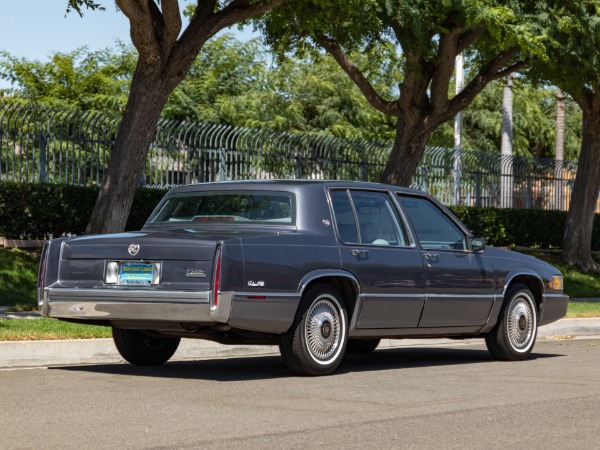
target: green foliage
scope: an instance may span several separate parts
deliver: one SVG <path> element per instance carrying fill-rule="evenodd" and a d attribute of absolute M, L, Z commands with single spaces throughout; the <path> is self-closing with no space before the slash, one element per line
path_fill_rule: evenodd
<path fill-rule="evenodd" d="M 255 40 L 240 43 L 229 34 L 212 40 L 206 44 L 187 76 L 172 94 L 163 113 L 164 117 L 234 125 L 256 128 L 317 133 L 339 137 L 387 140 L 393 138 L 394 122 L 379 112 L 372 110 L 360 92 L 334 61 L 320 54 L 312 55 L 304 59 L 288 59 L 277 65 L 270 65 L 264 48 Z"/>
<path fill-rule="evenodd" d="M 551 158 L 555 158 L 556 116 L 556 92 L 554 88 L 533 86 L 523 78 L 515 78 L 513 89 L 514 98 L 513 123 L 513 151 L 515 155 Z M 485 88 L 463 112 L 463 149 L 499 153 L 502 121 L 502 92 L 505 81 L 494 81 Z M 566 96 L 565 127 L 565 160 L 577 160 L 581 146 L 582 132 L 582 111 L 570 96 Z M 434 132 L 429 142 L 431 146 L 453 147 L 453 123 L 446 123 Z"/>
<path fill-rule="evenodd" d="M 4 91 L 4 95 L 22 98 L 49 106 L 118 112 L 122 111 L 127 101 L 131 77 L 136 63 L 136 54 L 131 47 L 118 41 L 115 49 L 106 49 L 92 52 L 83 47 L 68 53 L 53 52 L 48 62 L 32 61 L 14 56 L 4 51 L 0 51 L 0 78 L 10 81 L 15 87 Z"/>
<path fill-rule="evenodd" d="M 25 306 L 26 310 L 30 306 L 35 306 L 37 292 L 36 288 L 39 259 L 39 254 L 27 252 L 15 249 L 8 249 L 0 248 L 0 305 L 4 305 L 11 306 L 16 305 Z"/>
<path fill-rule="evenodd" d="M 569 93 L 582 108 L 586 108 L 586 96 L 591 93 L 600 91 L 600 1 L 596 0 L 564 1 L 560 0 L 543 2 L 548 12 L 542 19 L 541 24 L 550 38 L 550 43 L 547 47 L 548 58 L 535 60 L 528 73 L 531 78 L 539 82 L 549 81 L 560 87 L 564 91 Z"/>
<path fill-rule="evenodd" d="M 82 7 L 84 7 L 89 10 L 94 10 L 105 11 L 105 8 L 98 3 L 96 3 L 92 0 L 68 0 L 67 6 L 66 10 L 67 14 L 75 10 L 79 15 L 79 16 L 83 17 Z"/>
<path fill-rule="evenodd" d="M 172 93 L 163 111 L 164 118 L 227 124 L 257 128 L 317 133 L 339 137 L 389 140 L 393 138 L 395 126 L 390 118 L 370 108 L 362 94 L 333 60 L 318 54 L 302 59 L 290 59 L 278 65 L 272 65 L 264 47 L 255 40 L 241 42 L 226 33 L 207 42 L 184 80 Z M 31 61 L 0 52 L 0 76 L 14 83 L 15 87 L 7 91 L 7 95 L 42 103 L 46 105 L 117 112 L 122 111 L 127 100 L 132 74 L 135 68 L 136 54 L 132 47 L 118 43 L 115 48 L 92 52 L 85 47 L 70 53 L 54 53 L 48 62 Z M 370 54 L 357 56 L 366 60 L 376 57 Z M 380 80 L 381 89 L 386 90 L 387 80 Z"/>
<path fill-rule="evenodd" d="M 454 206 L 450 208 L 456 215 L 476 236 L 486 238 L 488 244 L 496 246 L 522 246 L 534 248 L 561 248 L 566 218 L 566 212 L 555 210 L 483 208 L 475 208 L 460 206 Z M 592 248 L 600 250 L 600 215 L 595 216 Z"/>
<path fill-rule="evenodd" d="M 94 206 L 98 192 L 98 187 L 86 187 L 66 185 L 40 184 L 30 184 L 3 182 L 0 185 L 0 235 L 10 239 L 45 239 L 67 235 L 78 235 L 83 234 Z M 136 230 L 141 228 L 152 211 L 164 194 L 164 190 L 144 189 L 137 189 L 134 201 L 127 225 L 127 230 Z"/>

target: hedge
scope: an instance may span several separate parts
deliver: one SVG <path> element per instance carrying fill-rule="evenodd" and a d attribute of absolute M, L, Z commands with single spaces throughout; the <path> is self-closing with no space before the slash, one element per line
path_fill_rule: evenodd
<path fill-rule="evenodd" d="M 83 234 L 94 206 L 98 193 L 98 187 L 86 187 L 67 185 L 43 184 L 28 184 L 9 182 L 0 182 L 0 236 L 10 239 L 45 239 L 67 235 L 78 235 Z M 130 230 L 140 229 L 156 205 L 165 194 L 166 190 L 148 189 L 143 188 L 136 191 L 131 212 L 125 229 Z"/>
<path fill-rule="evenodd" d="M 12 239 L 44 239 L 66 235 L 76 235 L 83 234 L 97 197 L 98 188 L 48 184 L 26 184 L 6 182 L 0 182 L 0 236 Z M 450 208 L 454 213 L 476 236 L 486 238 L 489 245 L 500 246 L 520 246 L 540 248 L 560 248 L 566 219 L 566 212 L 554 210 L 481 208 L 456 206 Z M 155 189 L 137 189 L 126 230 L 139 230 L 166 191 Z M 592 249 L 600 251 L 600 216 L 596 215 L 594 223 Z"/>

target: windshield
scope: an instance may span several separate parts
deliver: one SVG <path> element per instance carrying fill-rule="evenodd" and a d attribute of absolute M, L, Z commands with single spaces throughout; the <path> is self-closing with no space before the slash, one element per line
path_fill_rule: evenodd
<path fill-rule="evenodd" d="M 177 223 L 185 222 L 190 223 L 214 223 L 233 224 L 237 223 L 250 224 L 281 225 L 295 225 L 295 203 L 293 194 L 286 192 L 248 191 L 207 191 L 174 196 L 168 199 L 149 223 L 154 224 Z"/>

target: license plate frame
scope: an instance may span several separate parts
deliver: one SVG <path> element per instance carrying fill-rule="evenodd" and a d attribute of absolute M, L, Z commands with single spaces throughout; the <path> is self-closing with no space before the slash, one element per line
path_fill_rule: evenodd
<path fill-rule="evenodd" d="M 119 269 L 119 274 L 118 285 L 129 286 L 151 286 L 153 281 L 155 278 L 154 270 L 156 270 L 155 265 L 156 264 L 144 262 L 122 262 Z"/>

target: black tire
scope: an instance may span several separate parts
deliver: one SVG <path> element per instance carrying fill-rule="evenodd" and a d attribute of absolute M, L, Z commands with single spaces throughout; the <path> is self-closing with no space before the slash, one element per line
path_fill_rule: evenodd
<path fill-rule="evenodd" d="M 285 364 L 293 371 L 302 375 L 324 375 L 333 372 L 343 359 L 347 343 L 348 326 L 347 315 L 342 298 L 336 289 L 328 285 L 315 285 L 307 290 L 303 296 L 295 321 L 289 330 L 281 336 L 279 345 L 281 354 Z"/>
<path fill-rule="evenodd" d="M 498 322 L 491 332 L 486 335 L 485 339 L 488 350 L 495 359 L 507 361 L 515 361 L 527 359 L 531 353 L 534 346 L 537 334 L 537 306 L 532 292 L 524 284 L 515 284 L 508 289 Z"/>
<path fill-rule="evenodd" d="M 113 340 L 117 349 L 123 358 L 128 362 L 135 365 L 148 366 L 156 366 L 161 365 L 168 361 L 173 355 L 177 349 L 180 342 L 180 338 L 172 337 L 165 337 L 139 331 L 115 328 L 112 328 Z"/>
<path fill-rule="evenodd" d="M 350 339 L 347 344 L 346 353 L 359 354 L 368 354 L 373 352 L 377 348 L 380 343 L 380 339 Z"/>

